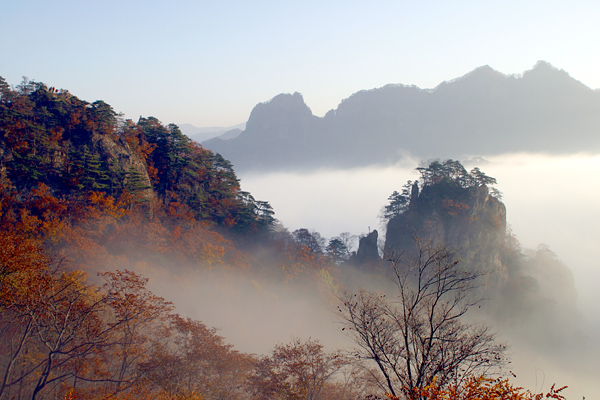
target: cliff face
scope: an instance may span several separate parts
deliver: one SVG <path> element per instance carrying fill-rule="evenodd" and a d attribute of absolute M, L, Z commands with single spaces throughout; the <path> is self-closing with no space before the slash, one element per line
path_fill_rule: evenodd
<path fill-rule="evenodd" d="M 461 261 L 466 266 L 494 272 L 494 281 L 502 280 L 507 274 L 507 269 L 502 260 L 506 229 L 506 208 L 501 201 L 491 195 L 487 186 L 478 186 L 463 188 L 456 185 L 451 180 L 431 186 L 425 186 L 419 195 L 412 194 L 409 208 L 403 213 L 391 219 L 388 224 L 385 245 L 385 252 L 412 251 L 415 247 L 415 239 L 432 240 L 436 243 L 443 243 L 456 250 Z"/>
<path fill-rule="evenodd" d="M 530 346 L 546 350 L 551 349 L 557 353 L 568 352 L 567 343 L 581 340 L 579 315 L 576 303 L 576 292 L 572 272 L 547 248 L 542 246 L 535 251 L 522 249 L 517 240 L 506 232 L 506 209 L 504 204 L 490 193 L 490 189 L 484 185 L 462 187 L 454 179 L 444 179 L 437 183 L 423 186 L 420 193 L 417 185 L 413 186 L 410 202 L 405 211 L 389 220 L 385 244 L 385 253 L 404 252 L 410 254 L 416 247 L 416 239 L 431 240 L 436 244 L 445 244 L 457 253 L 458 260 L 464 268 L 487 272 L 482 283 L 482 297 L 491 300 L 484 302 L 482 311 L 517 342 L 523 342 Z"/>
<path fill-rule="evenodd" d="M 117 174 L 119 171 L 124 172 L 121 184 L 125 186 L 136 184 L 143 188 L 136 193 L 142 201 L 153 200 L 156 196 L 148 173 L 146 164 L 144 160 L 130 148 L 129 144 L 122 140 L 115 141 L 106 136 L 98 135 L 94 135 L 92 139 L 93 146 L 93 150 L 98 153 L 101 159 L 108 167 L 111 172 Z"/>
<path fill-rule="evenodd" d="M 305 103 L 301 94 L 297 92 L 293 94 L 280 94 L 267 102 L 256 105 L 252 111 L 244 131 L 235 138 L 227 140 L 216 138 L 203 142 L 203 146 L 228 158 L 235 154 L 233 163 L 237 169 L 253 169 L 265 164 L 283 166 L 287 164 L 294 165 L 309 166 L 314 164 L 313 152 L 321 153 L 320 158 L 325 157 L 330 150 L 323 148 L 320 136 L 322 122 L 320 118 L 316 117 Z"/>
<path fill-rule="evenodd" d="M 132 150 L 130 145 L 125 140 L 112 138 L 106 135 L 91 133 L 86 141 L 76 144 L 69 141 L 64 141 L 47 152 L 45 156 L 38 159 L 37 165 L 41 169 L 47 166 L 51 166 L 45 176 L 46 182 L 55 189 L 59 189 L 57 182 L 67 182 L 74 179 L 75 175 L 84 175 L 88 178 L 97 172 L 102 174 L 102 183 L 112 180 L 112 184 L 116 187 L 126 187 L 130 188 L 134 185 L 140 188 L 134 191 L 141 201 L 153 200 L 156 196 L 148 172 L 146 163 L 138 153 Z M 0 138 L 0 169 L 6 170 L 8 165 L 14 167 L 20 156 L 17 152 L 10 148 L 3 148 L 5 144 Z M 79 169 L 83 169 L 93 162 L 98 162 L 99 171 L 76 171 Z M 84 154 L 78 159 L 72 155 L 78 151 L 82 152 L 82 148 L 86 149 Z M 81 180 L 79 176 L 75 179 Z"/>
<path fill-rule="evenodd" d="M 356 255 L 351 259 L 352 263 L 359 265 L 365 265 L 372 264 L 380 262 L 378 251 L 378 230 L 374 230 L 366 236 L 360 238 L 359 242 L 359 246 Z"/>
<path fill-rule="evenodd" d="M 317 120 L 310 109 L 305 103 L 301 94 L 297 92 L 293 94 L 280 94 L 268 102 L 258 104 L 252 111 L 246 126 L 246 129 L 241 137 L 252 135 L 256 137 L 264 136 L 270 140 L 282 139 L 287 137 L 292 139 L 298 132 L 311 126 L 311 123 Z"/>

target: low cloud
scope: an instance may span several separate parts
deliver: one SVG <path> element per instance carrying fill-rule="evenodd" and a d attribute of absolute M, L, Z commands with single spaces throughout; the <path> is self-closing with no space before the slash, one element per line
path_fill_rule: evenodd
<path fill-rule="evenodd" d="M 503 194 L 503 201 L 507 208 L 507 222 L 524 248 L 535 249 L 541 244 L 547 245 L 565 265 L 573 271 L 577 295 L 578 307 L 584 317 L 583 340 L 592 346 L 599 341 L 600 317 L 597 311 L 600 295 L 597 288 L 600 283 L 600 224 L 600 193 L 597 182 L 600 175 L 600 154 L 581 154 L 565 156 L 520 153 L 467 160 L 463 162 L 468 169 L 478 166 L 487 174 L 498 179 L 497 187 Z M 277 173 L 242 176 L 242 187 L 258 198 L 268 200 L 274 208 L 277 217 L 290 231 L 303 227 L 316 230 L 328 238 L 345 231 L 357 235 L 379 227 L 378 215 L 388 196 L 395 190 L 399 190 L 406 181 L 420 178 L 412 169 L 419 164 L 411 159 L 410 163 L 389 167 L 371 167 L 347 170 L 324 170 L 308 173 Z M 597 392 L 600 388 L 595 378 L 599 372 L 594 355 L 584 352 L 584 343 L 572 343 L 573 352 L 581 360 L 568 359 L 551 350 L 546 354 L 532 349 L 525 343 L 514 339 L 511 352 L 514 360 L 511 368 L 517 372 L 516 383 L 533 390 L 548 390 L 552 383 L 571 386 L 566 393 L 568 398 L 577 398 Z M 569 352 L 570 344 L 563 346 Z"/>

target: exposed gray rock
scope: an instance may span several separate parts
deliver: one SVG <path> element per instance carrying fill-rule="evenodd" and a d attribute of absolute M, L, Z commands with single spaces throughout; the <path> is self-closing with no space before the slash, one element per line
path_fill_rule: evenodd
<path fill-rule="evenodd" d="M 354 260 L 355 264 L 361 264 L 376 263 L 380 261 L 378 250 L 378 234 L 377 230 L 374 230 L 366 236 L 360 238 L 358 250 L 356 256 Z"/>
<path fill-rule="evenodd" d="M 122 175 L 124 184 L 127 184 L 128 179 L 132 179 L 130 174 L 135 173 L 141 181 L 140 183 L 147 188 L 135 193 L 144 201 L 152 200 L 157 196 L 151 186 L 152 186 L 145 162 L 131 150 L 129 144 L 122 140 L 116 142 L 105 135 L 94 135 L 92 142 L 95 150 L 106 163 L 110 169 Z"/>
<path fill-rule="evenodd" d="M 444 244 L 455 250 L 465 266 L 494 272 L 492 280 L 496 285 L 505 280 L 507 273 L 502 261 L 502 253 L 506 230 L 506 208 L 500 200 L 491 196 L 486 186 L 464 188 L 433 185 L 424 187 L 419 197 L 412 200 L 408 210 L 390 220 L 388 224 L 385 245 L 385 253 L 411 252 L 415 249 L 416 239 L 431 240 L 435 243 Z M 453 196 L 447 194 L 452 192 Z"/>

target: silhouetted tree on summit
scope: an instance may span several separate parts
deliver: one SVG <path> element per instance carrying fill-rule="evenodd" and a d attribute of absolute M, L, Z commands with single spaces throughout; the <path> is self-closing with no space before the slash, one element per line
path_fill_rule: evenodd
<path fill-rule="evenodd" d="M 497 183 L 496 179 L 487 175 L 477 167 L 468 172 L 460 162 L 460 161 L 449 159 L 443 162 L 436 160 L 432 161 L 427 167 L 417 167 L 416 169 L 421 175 L 421 182 L 422 186 L 431 186 L 446 181 L 451 181 L 463 188 L 478 186 L 489 186 Z"/>
<path fill-rule="evenodd" d="M 381 209 L 380 220 L 387 221 L 394 217 L 403 213 L 407 209 L 410 202 L 411 196 L 411 190 L 413 182 L 409 180 L 403 187 L 401 192 L 395 191 L 388 197 L 388 204 L 384 206 L 382 210 Z"/>

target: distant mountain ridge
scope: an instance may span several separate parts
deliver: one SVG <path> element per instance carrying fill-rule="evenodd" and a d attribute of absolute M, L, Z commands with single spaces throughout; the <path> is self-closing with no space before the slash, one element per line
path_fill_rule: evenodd
<path fill-rule="evenodd" d="M 238 137 L 225 141 L 217 138 L 203 142 L 204 147 L 219 153 L 232 162 L 238 171 L 332 167 L 348 167 L 392 163 L 407 155 L 423 158 L 454 158 L 522 151 L 556 153 L 568 153 L 600 150 L 600 91 L 593 90 L 546 62 L 540 61 L 533 68 L 519 75 L 505 75 L 487 66 L 480 67 L 461 77 L 442 83 L 433 89 L 421 89 L 415 86 L 392 84 L 376 89 L 359 91 L 341 102 L 335 110 L 331 110 L 322 118 L 314 116 L 299 93 L 278 95 L 268 102 L 258 104 L 252 111 L 245 130 Z"/>
<path fill-rule="evenodd" d="M 236 125 L 228 127 L 199 127 L 189 124 L 183 124 L 179 125 L 180 130 L 187 136 L 193 140 L 200 142 L 214 138 L 219 137 L 223 139 L 227 139 L 235 137 L 245 129 L 246 123 L 241 123 Z"/>

